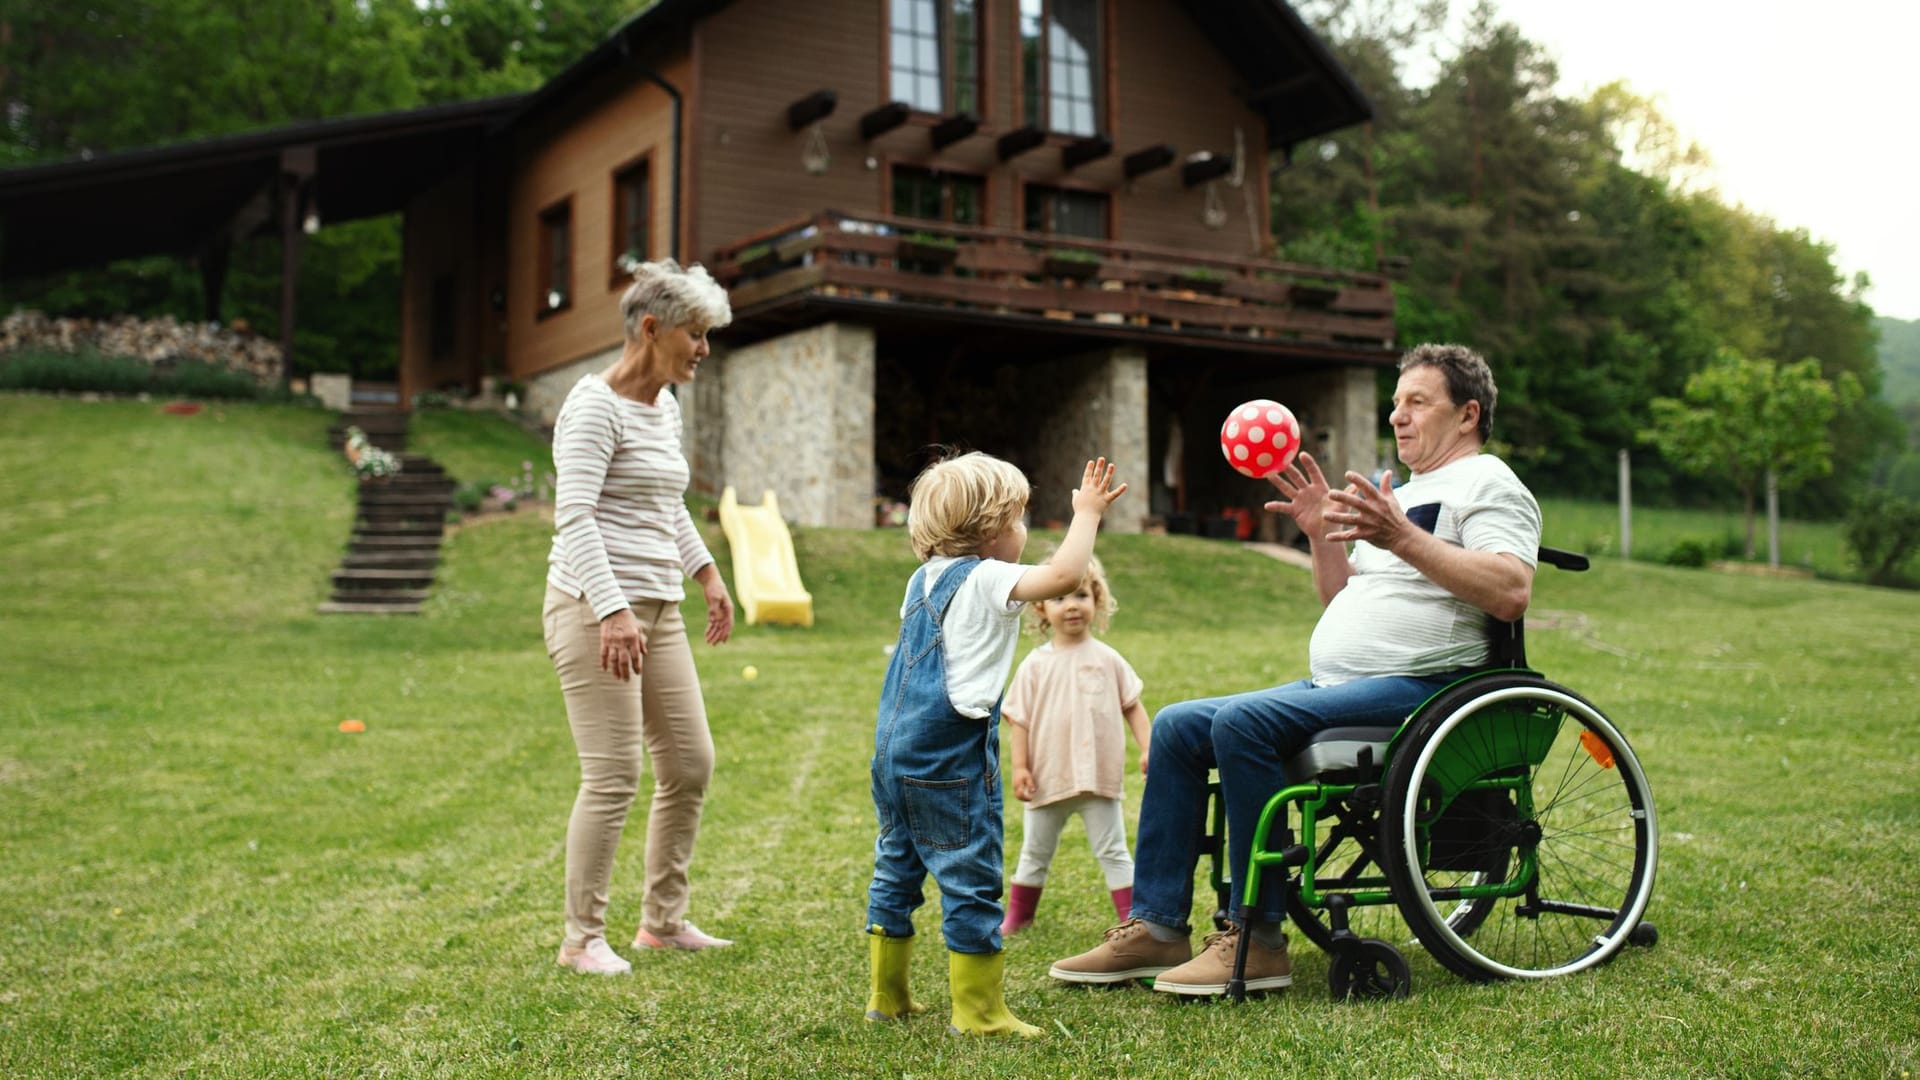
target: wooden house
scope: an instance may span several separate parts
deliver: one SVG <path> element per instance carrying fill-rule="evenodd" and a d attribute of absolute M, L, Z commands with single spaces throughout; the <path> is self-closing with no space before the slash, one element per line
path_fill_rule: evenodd
<path fill-rule="evenodd" d="M 1373 465 L 1377 369 L 1393 357 L 1392 295 L 1384 278 L 1275 263 L 1268 255 L 1269 166 L 1301 144 L 1369 116 L 1364 97 L 1290 7 L 1266 0 L 659 0 L 513 110 L 476 153 L 405 205 L 402 394 L 494 376 L 521 385 L 525 407 L 550 419 L 576 378 L 618 357 L 626 260 L 667 256 L 704 263 L 729 287 L 736 316 L 695 383 L 680 388 L 696 489 L 776 490 L 789 515 L 806 525 L 870 525 L 876 497 L 900 498 L 930 443 L 986 448 L 1020 463 L 1035 482 L 1035 520 L 1062 518 L 1082 459 L 1108 453 L 1137 492 L 1112 527 L 1135 528 L 1150 511 L 1213 511 L 1260 497 L 1211 456 L 1219 420 L 1240 399 L 1276 397 L 1300 413 L 1308 443 L 1339 467 Z"/>

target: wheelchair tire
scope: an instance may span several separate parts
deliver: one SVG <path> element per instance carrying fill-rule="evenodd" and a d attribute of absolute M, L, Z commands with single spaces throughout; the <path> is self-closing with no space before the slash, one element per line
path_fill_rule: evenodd
<path fill-rule="evenodd" d="M 1384 778 L 1382 837 L 1387 876 L 1404 919 L 1437 962 L 1467 979 L 1542 978 L 1584 970 L 1612 958 L 1640 923 L 1651 893 L 1657 856 L 1657 832 L 1651 790 L 1635 755 L 1615 725 L 1580 695 L 1535 675 L 1493 674 L 1448 690 L 1421 710 L 1395 747 Z M 1446 891 L 1486 881 L 1494 863 L 1506 864 L 1492 880 L 1526 883 L 1519 895 L 1467 900 L 1472 925 L 1463 927 L 1460 896 Z M 1506 781 L 1498 814 L 1453 798 L 1464 782 Z M 1463 818 L 1481 813 L 1478 833 Z"/>

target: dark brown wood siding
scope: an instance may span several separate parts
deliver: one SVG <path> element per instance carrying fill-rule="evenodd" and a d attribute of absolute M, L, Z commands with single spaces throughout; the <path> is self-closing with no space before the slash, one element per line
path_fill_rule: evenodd
<path fill-rule="evenodd" d="M 691 257 L 709 258 L 715 248 L 822 209 L 881 214 L 889 210 L 887 174 L 894 163 L 942 168 L 986 177 L 989 224 L 1019 228 L 1022 189 L 1030 183 L 1105 191 L 1113 197 L 1114 240 L 1241 256 L 1265 249 L 1257 223 L 1264 221 L 1266 132 L 1260 118 L 1234 96 L 1235 75 L 1187 16 L 1166 0 L 1106 0 L 1102 10 L 1108 84 L 1103 127 L 1115 142 L 1112 155 L 1069 172 L 1060 163 L 1061 137 L 1003 164 L 994 151 L 996 137 L 1021 125 L 1017 105 L 1018 7 L 1016 0 L 983 0 L 984 112 L 979 132 L 936 153 L 929 142 L 934 116 L 923 115 L 869 143 L 859 136 L 859 117 L 884 102 L 887 90 L 887 0 L 738 0 L 695 27 L 698 115 L 689 124 L 693 160 Z M 1233 152 L 1237 127 L 1248 153 L 1243 188 L 1215 187 L 1227 219 L 1216 229 L 1203 223 L 1206 189 L 1182 187 L 1177 164 L 1126 184 L 1120 162 L 1126 153 L 1160 143 L 1172 143 L 1182 156 L 1195 151 Z M 832 160 L 825 175 L 810 176 L 800 164 L 806 133 L 788 130 L 786 105 L 819 89 L 835 90 L 839 106 L 822 124 Z"/>

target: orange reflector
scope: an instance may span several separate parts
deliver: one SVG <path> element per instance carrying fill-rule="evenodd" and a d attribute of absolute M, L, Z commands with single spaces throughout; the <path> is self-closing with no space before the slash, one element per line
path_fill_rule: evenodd
<path fill-rule="evenodd" d="M 1580 737 L 1582 746 L 1593 760 L 1603 769 L 1611 769 L 1614 765 L 1614 758 L 1610 748 L 1604 740 L 1591 730 L 1582 730 Z"/>

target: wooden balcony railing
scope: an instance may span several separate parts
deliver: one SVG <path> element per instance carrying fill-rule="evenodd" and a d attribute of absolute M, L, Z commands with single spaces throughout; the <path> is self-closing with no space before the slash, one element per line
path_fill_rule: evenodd
<path fill-rule="evenodd" d="M 1224 336 L 1269 349 L 1294 343 L 1358 355 L 1390 355 L 1394 337 L 1392 293 L 1386 278 L 1258 259 L 886 217 L 826 211 L 783 225 L 718 249 L 713 267 L 738 313 L 748 315 L 812 296 L 905 301 L 994 315 L 1021 315 L 1218 339 Z"/>

